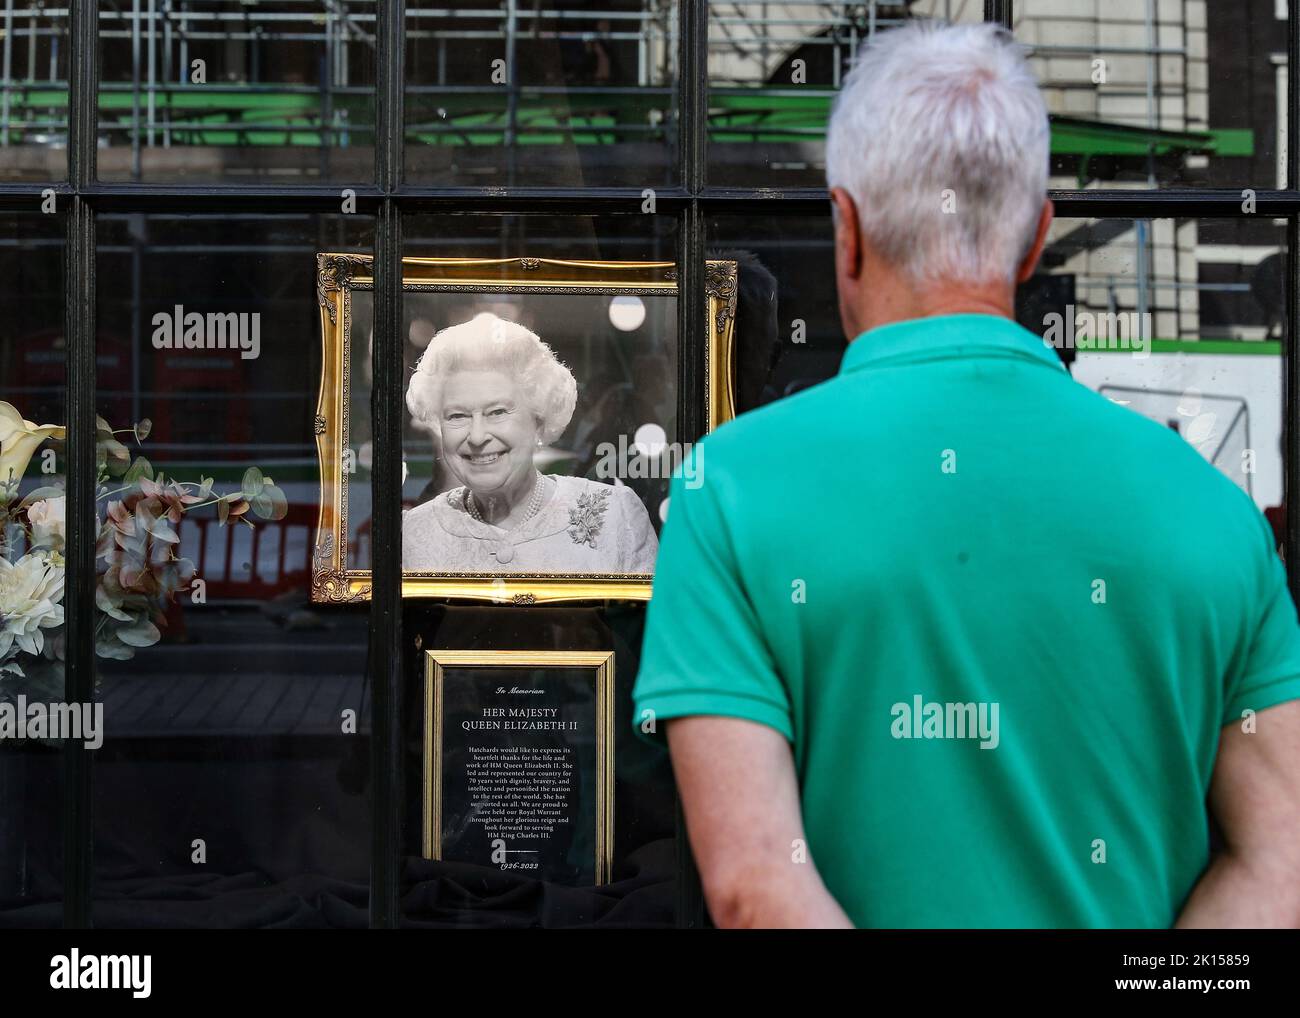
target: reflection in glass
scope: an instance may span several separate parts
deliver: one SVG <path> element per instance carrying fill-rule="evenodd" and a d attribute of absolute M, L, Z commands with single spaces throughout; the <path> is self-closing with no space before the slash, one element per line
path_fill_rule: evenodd
<path fill-rule="evenodd" d="M 837 371 L 845 343 L 839 319 L 829 217 L 743 217 L 718 216 L 707 223 L 709 256 L 738 261 L 738 292 L 735 333 L 737 372 L 737 411 L 741 413 L 792 394 L 832 376 Z"/>
<path fill-rule="evenodd" d="M 1052 187 L 1183 186 L 1282 188 L 1285 184 L 1286 48 L 1285 5 L 1138 1 L 1123 4 L 1061 0 L 1027 0 L 1014 4 L 1014 35 L 1026 46 L 1052 120 Z M 858 47 L 875 33 L 918 18 L 970 22 L 982 19 L 983 3 L 930 0 L 904 5 L 836 5 L 788 0 L 784 3 L 710 4 L 709 39 L 710 125 L 710 183 L 761 188 L 824 185 L 824 137 L 829 108 Z"/>
<path fill-rule="evenodd" d="M 773 188 L 824 186 L 825 130 L 831 104 L 858 47 L 873 34 L 916 19 L 969 23 L 983 20 L 982 0 L 921 0 L 908 4 L 829 4 L 808 0 L 778 2 L 709 3 L 708 32 L 709 136 L 709 183 L 717 185 Z"/>
<path fill-rule="evenodd" d="M 65 377 L 63 265 L 63 224 L 59 217 L 34 213 L 0 215 L 0 315 L 7 327 L 0 334 L 0 926 L 58 927 L 62 919 L 62 818 L 63 758 L 61 742 L 18 723 L 27 705 L 64 701 L 65 499 L 59 494 L 66 486 L 63 433 Z"/>
<path fill-rule="evenodd" d="M 529 4 L 491 0 L 468 0 L 448 7 L 408 4 L 406 19 L 406 176 L 411 182 L 456 185 L 534 186 L 661 186 L 677 179 L 676 82 L 678 15 L 676 0 L 558 0 Z"/>
<path fill-rule="evenodd" d="M 1037 274 L 1018 290 L 1017 316 L 1020 323 L 1052 344 L 1077 380 L 1179 432 L 1257 502 L 1278 525 L 1282 493 L 1281 351 L 1284 332 L 1285 227 L 1269 219 L 1235 220 L 1056 220 Z M 774 363 L 768 360 L 769 319 L 759 310 L 746 316 L 746 273 L 742 268 L 736 333 L 742 385 L 747 370 L 756 380 L 738 406 L 742 412 L 829 378 L 837 371 L 845 343 L 836 311 L 830 223 L 825 218 L 769 217 L 764 220 L 718 216 L 708 223 L 710 250 L 750 253 L 749 288 L 764 292 L 766 275 L 775 280 L 777 349 Z"/>
<path fill-rule="evenodd" d="M 63 180 L 67 179 L 68 85 L 68 24 L 67 5 L 48 6 L 35 0 L 4 0 L 0 15 L 0 174 L 0 181 Z"/>
<path fill-rule="evenodd" d="M 1157 220 L 1061 221 L 1054 224 L 1040 273 L 1021 290 L 1022 323 L 1040 333 L 1059 320 L 1067 347 L 1061 351 L 1077 380 L 1178 432 L 1265 510 L 1282 504 L 1281 397 L 1285 253 L 1285 228 L 1269 220 Z M 1122 331 L 1142 331 L 1151 338 L 1147 346 L 1122 341 Z"/>
<path fill-rule="evenodd" d="M 98 562 L 108 599 L 134 615 L 137 595 L 149 596 L 155 611 L 100 649 L 96 663 L 107 736 L 95 759 L 95 920 L 106 926 L 180 926 L 289 924 L 365 926 L 370 842 L 366 781 L 369 724 L 364 687 L 367 636 L 365 610 L 309 605 L 310 568 L 320 491 L 313 430 L 320 350 L 315 253 L 324 248 L 372 253 L 372 222 L 362 216 L 226 216 L 102 215 L 97 222 L 98 413 L 115 428 L 135 473 L 116 473 L 101 488 L 109 530 Z M 131 428 L 148 419 L 147 434 Z"/>
<path fill-rule="evenodd" d="M 1286 110 L 1286 4 L 1134 1 L 1126 4 L 1080 3 L 1063 0 L 1023 0 L 1014 5 L 1014 35 L 1027 46 L 1053 122 L 1053 186 L 1220 186 L 1285 187 L 1285 151 L 1278 141 Z"/>
<path fill-rule="evenodd" d="M 118 4 L 100 0 L 99 175 L 104 180 L 195 181 L 267 181 L 342 180 L 361 183 L 373 179 L 375 54 L 375 0 L 190 0 L 186 3 Z"/>

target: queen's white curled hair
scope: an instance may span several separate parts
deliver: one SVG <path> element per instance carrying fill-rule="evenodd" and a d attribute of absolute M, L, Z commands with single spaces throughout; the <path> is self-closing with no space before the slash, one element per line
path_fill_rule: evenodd
<path fill-rule="evenodd" d="M 577 388 L 574 376 L 546 343 L 525 327 L 484 311 L 466 322 L 442 330 L 432 338 L 417 364 L 407 389 L 406 403 L 414 419 L 439 435 L 444 383 L 449 375 L 460 370 L 496 371 L 515 379 L 526 406 L 536 421 L 542 443 L 554 443 L 567 427 L 576 406 Z"/>
<path fill-rule="evenodd" d="M 1045 104 L 1020 48 L 1006 30 L 991 24 L 950 26 L 918 22 L 876 35 L 863 46 L 836 99 L 828 130 L 826 162 L 828 185 L 842 187 L 854 198 L 863 234 L 884 259 L 919 283 L 963 282 L 984 283 L 1011 279 L 1032 245 L 1047 186 L 1051 134 Z"/>

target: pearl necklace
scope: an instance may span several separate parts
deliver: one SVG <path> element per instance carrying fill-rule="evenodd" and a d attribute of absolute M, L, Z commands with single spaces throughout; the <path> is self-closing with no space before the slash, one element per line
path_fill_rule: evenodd
<path fill-rule="evenodd" d="M 535 479 L 534 486 L 524 517 L 516 524 L 516 528 L 527 522 L 538 513 L 541 507 L 545 487 L 543 481 L 543 475 L 539 472 L 535 472 Z M 473 519 L 481 523 L 485 522 L 482 518 L 478 509 L 474 502 L 470 489 L 466 485 L 464 496 L 464 502 L 467 512 Z"/>

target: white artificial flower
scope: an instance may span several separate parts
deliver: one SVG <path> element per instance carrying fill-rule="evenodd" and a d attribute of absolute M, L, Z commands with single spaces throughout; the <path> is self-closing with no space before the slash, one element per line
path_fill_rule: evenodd
<path fill-rule="evenodd" d="M 39 425 L 24 419 L 13 405 L 0 400 L 0 485 L 21 481 L 31 457 L 39 446 L 48 438 L 63 440 L 66 433 L 64 427 L 56 425 Z"/>
<path fill-rule="evenodd" d="M 62 548 L 66 534 L 66 499 L 63 495 L 35 502 L 28 510 L 28 520 L 31 525 L 33 541 L 37 545 L 58 549 Z"/>
<path fill-rule="evenodd" d="M 25 555 L 14 564 L 0 556 L 0 663 L 6 660 L 19 650 L 32 655 L 40 654 L 44 645 L 44 630 L 63 625 L 64 568 L 43 552 L 37 551 Z"/>

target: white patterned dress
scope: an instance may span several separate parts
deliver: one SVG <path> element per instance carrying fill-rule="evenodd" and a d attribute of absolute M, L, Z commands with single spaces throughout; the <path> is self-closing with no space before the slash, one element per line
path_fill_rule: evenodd
<path fill-rule="evenodd" d="M 644 504 L 631 489 L 564 475 L 550 475 L 557 484 L 537 514 L 516 528 L 505 530 L 470 516 L 465 507 L 465 487 L 454 488 L 403 514 L 403 569 L 410 571 L 494 573 L 593 573 L 652 574 L 659 543 Z"/>

